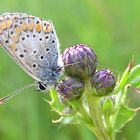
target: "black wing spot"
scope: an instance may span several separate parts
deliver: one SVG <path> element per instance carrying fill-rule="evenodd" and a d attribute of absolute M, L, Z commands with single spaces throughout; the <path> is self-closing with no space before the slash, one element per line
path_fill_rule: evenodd
<path fill-rule="evenodd" d="M 16 48 L 15 51 L 18 51 L 18 48 Z"/>
<path fill-rule="evenodd" d="M 14 20 L 17 20 L 19 18 L 15 16 L 14 15 Z"/>
<path fill-rule="evenodd" d="M 36 66 L 36 64 L 33 64 L 33 68 L 37 67 Z"/>
<path fill-rule="evenodd" d="M 46 36 L 45 39 L 48 39 L 49 37 L 50 36 Z"/>
<path fill-rule="evenodd" d="M 25 37 L 22 37 L 22 40 L 25 40 Z"/>
<path fill-rule="evenodd" d="M 8 39 L 7 41 L 6 39 L 5 43 L 9 43 Z"/>
<path fill-rule="evenodd" d="M 10 32 L 11 36 L 14 32 L 12 31 Z"/>
<path fill-rule="evenodd" d="M 44 59 L 44 56 L 39 57 L 42 59 Z"/>
<path fill-rule="evenodd" d="M 15 23 L 14 28 L 17 28 L 19 26 L 16 24 Z"/>
<path fill-rule="evenodd" d="M 36 24 L 41 23 L 38 21 L 36 21 Z"/>
<path fill-rule="evenodd" d="M 52 40 L 52 43 L 55 43 L 55 40 Z"/>
<path fill-rule="evenodd" d="M 28 37 L 29 37 L 29 34 L 25 35 Z"/>
<path fill-rule="evenodd" d="M 46 51 L 49 51 L 49 48 L 46 48 Z"/>
<path fill-rule="evenodd" d="M 34 39 L 36 35 L 33 35 Z"/>
<path fill-rule="evenodd" d="M 38 51 L 33 51 L 34 54 L 38 53 L 36 52 Z"/>
<path fill-rule="evenodd" d="M 25 56 L 22 54 L 20 54 L 20 57 L 23 58 Z"/>
<path fill-rule="evenodd" d="M 42 38 L 38 39 L 41 41 L 42 41 Z"/>
<path fill-rule="evenodd" d="M 20 21 L 20 24 L 22 24 L 22 21 Z"/>
<path fill-rule="evenodd" d="M 45 26 L 48 24 L 44 23 L 44 27 Z"/>

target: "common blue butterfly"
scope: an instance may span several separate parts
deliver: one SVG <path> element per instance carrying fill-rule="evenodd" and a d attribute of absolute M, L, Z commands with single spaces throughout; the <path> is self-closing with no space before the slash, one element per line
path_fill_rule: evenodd
<path fill-rule="evenodd" d="M 46 21 L 38 17 L 32 16 L 22 13 L 6 13 L 1 16 L 0 17 L 0 43 L 6 51 L 15 61 L 22 69 L 34 79 L 38 82 L 38 86 L 40 90 L 45 90 L 48 85 L 54 85 L 56 82 L 60 74 L 63 64 L 59 48 L 60 45 L 53 25 L 52 21 Z M 0 101 L 2 103 L 3 99 L 3 97 Z M 15 93 L 11 95 L 11 96 L 15 95 Z"/>

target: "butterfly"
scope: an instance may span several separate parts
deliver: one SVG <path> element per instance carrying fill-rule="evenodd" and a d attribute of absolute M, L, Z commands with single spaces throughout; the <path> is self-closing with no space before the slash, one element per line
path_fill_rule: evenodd
<path fill-rule="evenodd" d="M 25 72 L 38 82 L 38 88 L 41 90 L 46 90 L 46 88 L 50 85 L 54 85 L 58 79 L 60 75 L 63 64 L 62 59 L 59 48 L 60 45 L 55 31 L 53 23 L 50 20 L 46 21 L 38 17 L 33 16 L 22 13 L 6 13 L 0 16 L 0 43 L 2 47 Z M 0 99 L 0 103 L 2 104 L 3 103 L 16 94 L 17 93 L 12 93 L 12 94 Z"/>

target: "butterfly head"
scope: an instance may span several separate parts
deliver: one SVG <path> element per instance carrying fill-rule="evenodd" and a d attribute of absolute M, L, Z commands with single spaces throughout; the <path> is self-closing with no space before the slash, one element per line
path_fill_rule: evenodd
<path fill-rule="evenodd" d="M 46 69 L 46 72 L 41 73 L 40 72 L 41 76 L 40 75 L 41 79 L 38 83 L 37 88 L 39 90 L 46 90 L 47 89 L 48 91 L 48 87 L 57 85 L 57 81 L 61 75 L 62 71 L 62 67 L 58 66 L 57 67 L 50 69 Z"/>

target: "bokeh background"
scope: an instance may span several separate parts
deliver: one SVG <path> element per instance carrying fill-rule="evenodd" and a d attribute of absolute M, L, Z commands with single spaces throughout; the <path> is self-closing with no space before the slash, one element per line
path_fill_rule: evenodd
<path fill-rule="evenodd" d="M 99 68 L 108 67 L 117 75 L 121 75 L 133 55 L 135 55 L 135 63 L 140 63 L 140 0 L 106 0 L 108 1 L 100 0 L 0 0 L 0 14 L 7 12 L 23 12 L 43 18 L 47 20 L 51 19 L 55 26 L 61 45 L 62 52 L 67 47 L 69 47 L 75 44 L 82 43 L 90 45 L 97 54 L 99 62 Z M 48 94 L 36 92 L 32 87 L 22 92 L 23 94 L 17 96 L 4 105 L 0 106 L 0 140 L 63 140 L 96 140 L 95 136 L 86 128 L 80 125 L 73 125 L 63 126 L 59 124 L 53 124 L 51 119 L 57 119 L 58 117 L 56 113 L 52 112 L 49 106 L 42 98 L 46 98 Z M 0 49 L 0 97 L 6 95 L 27 84 L 35 82 L 35 81 L 22 71 L 17 65 L 5 52 L 1 47 Z M 140 140 L 140 113 L 138 113 L 134 120 L 128 123 L 117 136 L 117 140 Z M 136 107 L 140 101 L 140 96 L 130 91 L 128 101 L 131 107 Z"/>

